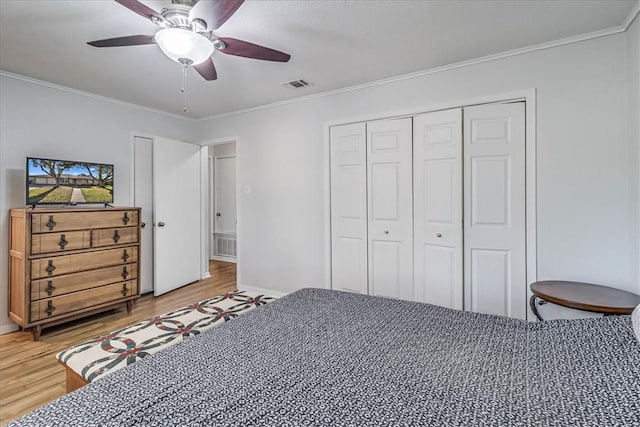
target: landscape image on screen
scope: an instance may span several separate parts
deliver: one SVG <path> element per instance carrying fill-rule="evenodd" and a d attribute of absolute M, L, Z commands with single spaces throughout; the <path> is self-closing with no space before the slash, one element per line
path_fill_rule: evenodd
<path fill-rule="evenodd" d="M 88 203 L 105 204 L 113 202 L 113 165 L 105 164 L 80 162 L 33 158 L 27 158 L 27 205 L 48 204 L 81 204 Z"/>

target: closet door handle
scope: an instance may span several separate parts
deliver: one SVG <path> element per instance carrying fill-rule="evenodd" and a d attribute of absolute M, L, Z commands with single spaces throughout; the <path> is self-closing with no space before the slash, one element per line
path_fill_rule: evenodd
<path fill-rule="evenodd" d="M 441 233 L 437 233 L 436 236 L 436 237 L 441 238 L 442 236 L 442 234 Z"/>
<path fill-rule="evenodd" d="M 388 230 L 384 230 L 383 232 L 386 236 L 387 234 L 388 236 L 389 232 Z"/>

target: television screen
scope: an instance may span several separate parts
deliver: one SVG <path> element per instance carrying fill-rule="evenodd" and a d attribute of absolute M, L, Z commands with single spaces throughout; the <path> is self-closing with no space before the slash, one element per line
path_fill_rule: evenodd
<path fill-rule="evenodd" d="M 114 167 L 110 164 L 93 163 L 28 157 L 26 161 L 27 180 L 26 187 L 26 205 L 51 204 L 109 204 L 113 202 L 113 175 Z"/>

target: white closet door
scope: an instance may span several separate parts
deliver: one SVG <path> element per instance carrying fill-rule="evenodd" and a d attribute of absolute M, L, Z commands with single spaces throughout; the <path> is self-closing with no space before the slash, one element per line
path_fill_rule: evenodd
<path fill-rule="evenodd" d="M 412 181 L 412 118 L 376 121 L 367 123 L 367 162 L 368 210 L 369 276 L 370 294 L 380 296 L 412 300 L 413 294 Z"/>
<path fill-rule="evenodd" d="M 465 265 L 465 310 L 525 319 L 526 315 L 525 190 L 525 103 L 512 103 L 477 106 L 464 109 L 464 225 Z"/>
<path fill-rule="evenodd" d="M 331 127 L 330 132 L 331 180 L 331 234 L 332 256 L 332 289 L 368 294 L 367 277 L 367 217 L 366 136 L 364 123 L 353 124 Z"/>
<path fill-rule="evenodd" d="M 425 114 L 414 118 L 413 126 L 414 138 L 413 145 L 414 175 L 414 300 L 456 309 L 463 309 L 463 274 L 462 186 L 462 109 L 455 109 Z"/>

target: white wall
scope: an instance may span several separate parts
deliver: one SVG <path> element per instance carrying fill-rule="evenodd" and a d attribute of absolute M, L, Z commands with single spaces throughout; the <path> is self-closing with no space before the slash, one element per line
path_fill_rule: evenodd
<path fill-rule="evenodd" d="M 196 126 L 193 122 L 102 100 L 5 76 L 0 76 L 0 200 L 0 334 L 18 328 L 7 316 L 8 274 L 8 208 L 25 206 L 25 157 L 34 156 L 111 163 L 115 165 L 115 205 L 128 205 L 130 198 L 131 142 L 131 130 L 194 142 Z"/>
<path fill-rule="evenodd" d="M 635 219 L 630 228 L 629 239 L 630 276 L 632 280 L 640 284 L 640 105 L 640 17 L 636 18 L 626 33 L 626 44 L 628 75 L 629 126 L 629 185 L 630 217 Z"/>
<path fill-rule="evenodd" d="M 428 106 L 532 88 L 537 88 L 537 187 L 538 279 L 562 279 L 594 282 L 640 292 L 640 284 L 631 275 L 629 231 L 637 221 L 628 189 L 631 169 L 637 169 L 638 157 L 628 160 L 629 142 L 628 138 L 629 118 L 626 33 L 591 40 L 421 76 L 354 91 L 202 121 L 199 140 L 220 139 L 236 135 L 242 143 L 238 144 L 240 187 L 250 186 L 252 193 L 239 196 L 240 286 L 253 286 L 287 293 L 305 286 L 324 286 L 326 282 L 327 244 L 326 234 L 327 214 L 326 182 L 328 171 L 324 131 L 327 123 L 394 114 L 398 111 L 419 110 Z"/>

